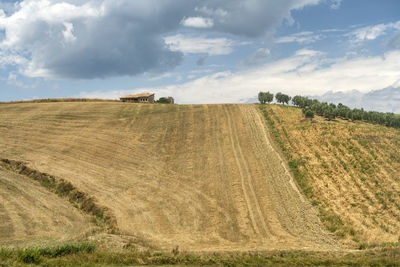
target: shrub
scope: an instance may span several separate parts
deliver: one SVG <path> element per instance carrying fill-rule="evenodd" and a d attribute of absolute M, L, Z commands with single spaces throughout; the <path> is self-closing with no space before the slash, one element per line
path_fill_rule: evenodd
<path fill-rule="evenodd" d="M 21 262 L 31 264 L 29 263 L 35 264 L 39 264 L 41 261 L 41 259 L 39 251 L 36 249 L 24 249 L 18 251 L 18 260 Z"/>
<path fill-rule="evenodd" d="M 310 109 L 306 109 L 304 113 L 305 117 L 308 118 L 312 118 L 310 119 L 314 118 L 314 112 Z"/>
<path fill-rule="evenodd" d="M 162 98 L 158 98 L 160 99 L 156 101 L 157 103 L 166 104 L 170 104 L 171 103 L 170 99 L 169 99 L 165 97 L 160 97 Z"/>

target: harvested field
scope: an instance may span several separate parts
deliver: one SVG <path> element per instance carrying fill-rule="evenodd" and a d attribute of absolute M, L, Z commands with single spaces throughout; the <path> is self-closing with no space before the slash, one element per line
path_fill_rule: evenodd
<path fill-rule="evenodd" d="M 83 236 L 85 233 L 90 231 L 92 227 L 88 217 L 72 206 L 68 201 L 51 194 L 36 182 L 3 169 L 0 169 L 0 245 L 7 245 L 35 244 L 55 240 L 59 241 L 68 240 Z"/>
<path fill-rule="evenodd" d="M 321 210 L 321 217 L 326 227 L 348 245 L 360 248 L 379 246 L 400 241 L 400 149 L 400 131 L 392 128 L 359 122 L 354 122 L 338 119 L 334 121 L 327 121 L 318 116 L 312 121 L 303 119 L 301 110 L 296 108 L 274 105 L 267 105 L 266 110 L 269 117 L 273 122 L 273 131 L 276 139 L 286 153 L 292 167 L 297 170 L 298 179 L 302 181 L 308 195 Z"/>
<path fill-rule="evenodd" d="M 70 182 L 81 191 L 96 198 L 99 204 L 112 212 L 117 221 L 119 234 L 138 238 L 150 246 L 170 250 L 178 244 L 181 250 L 193 251 L 287 249 L 333 249 L 338 245 L 324 229 L 318 218 L 318 212 L 302 194 L 290 174 L 286 163 L 271 142 L 265 120 L 256 105 L 155 105 L 120 103 L 91 103 L 32 103 L 0 105 L 0 157 L 25 162 L 30 168 L 45 172 Z"/>

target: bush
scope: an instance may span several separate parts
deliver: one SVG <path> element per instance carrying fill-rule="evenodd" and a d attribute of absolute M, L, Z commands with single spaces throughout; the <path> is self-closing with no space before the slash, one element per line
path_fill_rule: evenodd
<path fill-rule="evenodd" d="M 39 248 L 38 251 L 40 255 L 52 258 L 73 254 L 80 252 L 92 253 L 95 249 L 95 244 L 88 242 L 85 242 L 81 243 L 67 243 L 59 246 L 46 248 Z"/>
<path fill-rule="evenodd" d="M 21 262 L 31 264 L 29 263 L 35 264 L 39 264 L 41 261 L 41 257 L 39 251 L 35 249 L 23 249 L 25 250 L 20 250 L 18 253 L 18 260 Z"/>
<path fill-rule="evenodd" d="M 312 118 L 310 119 L 314 118 L 314 112 L 310 109 L 306 109 L 304 113 L 305 117 L 308 118 Z"/>
<path fill-rule="evenodd" d="M 162 98 L 158 98 L 160 99 L 156 101 L 157 103 L 166 104 L 170 104 L 171 103 L 170 99 L 169 99 L 165 97 L 160 97 Z"/>

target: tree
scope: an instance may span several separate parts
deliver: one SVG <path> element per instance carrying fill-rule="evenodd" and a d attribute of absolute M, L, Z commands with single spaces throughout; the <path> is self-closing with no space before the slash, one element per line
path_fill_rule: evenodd
<path fill-rule="evenodd" d="M 259 92 L 258 97 L 259 102 L 262 104 L 271 103 L 273 101 L 274 95 L 272 93 L 268 92 Z"/>
<path fill-rule="evenodd" d="M 293 105 L 298 106 L 296 107 L 304 108 L 305 106 L 305 98 L 297 95 L 293 97 L 292 101 Z"/>
<path fill-rule="evenodd" d="M 284 103 L 288 104 L 291 99 L 291 97 L 285 94 L 283 94 L 279 92 L 280 93 L 277 93 L 275 97 L 278 103 L 279 103 L 286 104 Z"/>
<path fill-rule="evenodd" d="M 160 97 L 162 98 L 158 98 L 160 99 L 156 101 L 157 103 L 166 104 L 170 104 L 171 103 L 170 99 L 169 99 L 165 97 Z"/>
<path fill-rule="evenodd" d="M 326 105 L 325 107 L 324 105 L 323 113 L 323 117 L 327 119 L 327 120 L 331 120 L 335 119 L 335 109 L 330 105 Z"/>

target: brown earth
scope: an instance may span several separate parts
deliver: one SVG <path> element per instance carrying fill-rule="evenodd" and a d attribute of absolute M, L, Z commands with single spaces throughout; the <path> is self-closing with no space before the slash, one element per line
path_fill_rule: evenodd
<path fill-rule="evenodd" d="M 265 120 L 256 105 L 155 105 L 120 103 L 26 103 L 0 105 L 0 157 L 26 162 L 30 168 L 51 174 L 72 183 L 76 188 L 97 199 L 98 203 L 112 211 L 117 221 L 119 234 L 134 237 L 154 247 L 169 250 L 179 244 L 181 250 L 200 251 L 266 249 L 331 249 L 337 246 L 331 235 L 324 231 L 318 217 L 318 212 L 301 193 L 289 172 L 286 163 L 274 147 L 270 139 Z"/>
<path fill-rule="evenodd" d="M 274 105 L 268 105 L 266 109 L 270 118 L 274 121 L 275 135 L 290 159 L 291 163 L 299 168 L 299 174 L 311 189 L 309 196 L 321 207 L 322 219 L 325 225 L 348 245 L 359 246 L 373 246 L 388 242 L 395 242 L 400 241 L 400 131 L 396 129 L 359 122 L 354 122 L 338 119 L 334 121 L 327 121 L 318 116 L 311 121 L 304 119 L 301 110 L 296 108 Z"/>
<path fill-rule="evenodd" d="M 28 244 L 26 243 L 34 244 L 46 242 L 50 242 L 51 240 L 64 241 L 82 237 L 92 229 L 89 218 L 70 205 L 68 201 L 51 194 L 39 184 L 23 176 L 15 174 L 4 169 L 0 169 L 0 244 L 3 245 Z"/>

